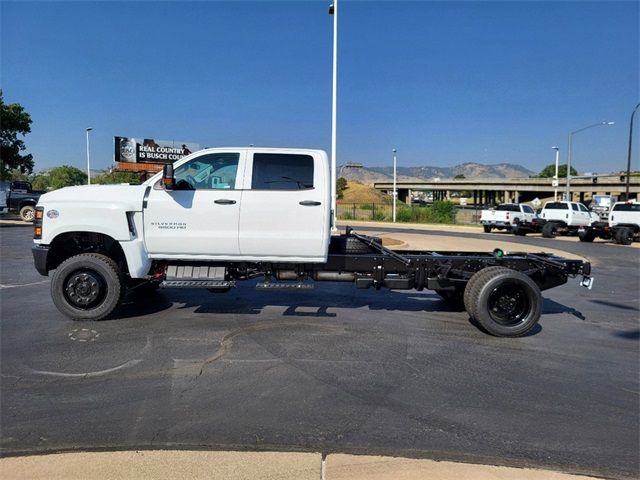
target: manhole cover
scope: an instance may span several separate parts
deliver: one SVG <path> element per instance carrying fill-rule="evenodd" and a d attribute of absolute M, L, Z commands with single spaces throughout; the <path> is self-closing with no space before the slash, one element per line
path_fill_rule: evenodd
<path fill-rule="evenodd" d="M 96 331 L 91 329 L 85 328 L 80 329 L 75 329 L 71 331 L 68 335 L 69 339 L 73 341 L 84 342 L 91 342 L 96 341 L 100 334 Z"/>

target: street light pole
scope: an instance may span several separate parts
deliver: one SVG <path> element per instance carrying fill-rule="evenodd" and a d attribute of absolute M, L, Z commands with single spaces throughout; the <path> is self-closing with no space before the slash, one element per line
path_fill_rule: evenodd
<path fill-rule="evenodd" d="M 397 186 L 396 182 L 397 176 L 397 158 L 396 154 L 397 150 L 393 149 L 393 191 L 393 222 L 396 223 L 396 208 L 397 190 Z"/>
<path fill-rule="evenodd" d="M 93 129 L 90 127 L 86 129 L 86 144 L 87 166 L 87 184 L 90 185 L 91 183 L 90 162 L 90 158 L 89 137 L 89 132 Z"/>
<path fill-rule="evenodd" d="M 333 67 L 332 90 L 332 127 L 331 150 L 331 189 L 332 231 L 337 231 L 336 212 L 337 214 L 336 189 L 337 147 L 337 141 L 336 137 L 337 129 L 336 122 L 337 124 L 337 50 L 338 18 L 338 0 L 334 0 L 329 9 L 329 14 L 333 16 Z"/>
<path fill-rule="evenodd" d="M 631 159 L 632 143 L 633 131 L 634 117 L 636 112 L 640 106 L 640 102 L 632 112 L 630 122 L 629 140 L 628 147 L 627 169 L 626 182 L 625 197 L 625 201 L 629 201 L 630 174 L 631 166 Z"/>
<path fill-rule="evenodd" d="M 555 146 L 551 147 L 556 151 L 555 156 L 555 162 L 554 191 L 554 201 L 558 201 L 558 194 L 557 196 L 559 181 L 559 147 Z"/>
<path fill-rule="evenodd" d="M 609 125 L 614 125 L 616 122 L 610 122 L 604 121 L 598 123 L 592 124 L 569 133 L 568 140 L 567 170 L 566 175 L 566 185 L 565 200 L 570 201 L 570 189 L 571 171 L 572 149 L 572 136 L 575 134 L 594 127 Z"/>

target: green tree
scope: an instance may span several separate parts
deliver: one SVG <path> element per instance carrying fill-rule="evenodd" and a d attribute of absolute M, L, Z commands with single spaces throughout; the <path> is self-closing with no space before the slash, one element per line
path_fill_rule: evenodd
<path fill-rule="evenodd" d="M 136 184 L 140 184 L 141 182 L 140 174 L 135 172 L 121 171 L 112 171 L 98 176 L 92 179 L 92 183 L 101 184 L 118 184 L 123 183 Z"/>
<path fill-rule="evenodd" d="M 50 180 L 48 175 L 35 175 L 31 180 L 32 188 L 37 191 L 45 191 L 50 189 Z"/>
<path fill-rule="evenodd" d="M 347 180 L 343 177 L 339 177 L 336 181 L 336 193 L 337 199 L 341 199 L 343 196 L 344 190 L 349 187 L 347 187 Z"/>
<path fill-rule="evenodd" d="M 67 186 L 82 185 L 87 183 L 87 175 L 81 170 L 75 167 L 67 165 L 62 165 L 64 166 L 56 167 L 49 171 L 49 186 L 53 189 L 63 188 Z"/>
<path fill-rule="evenodd" d="M 546 166 L 538 175 L 539 178 L 553 178 L 555 174 L 555 163 Z M 559 179 L 566 177 L 567 171 L 567 164 L 559 165 L 558 172 Z M 574 176 L 578 175 L 578 171 L 573 167 L 571 167 L 571 175 Z"/>
<path fill-rule="evenodd" d="M 5 179 L 10 177 L 9 171 L 16 169 L 23 173 L 31 173 L 34 165 L 32 154 L 21 154 L 26 148 L 23 140 L 19 139 L 18 135 L 25 135 L 31 132 L 30 126 L 32 122 L 30 115 L 24 109 L 21 105 L 16 103 L 10 104 L 4 104 L 2 89 L 0 91 L 0 178 Z"/>

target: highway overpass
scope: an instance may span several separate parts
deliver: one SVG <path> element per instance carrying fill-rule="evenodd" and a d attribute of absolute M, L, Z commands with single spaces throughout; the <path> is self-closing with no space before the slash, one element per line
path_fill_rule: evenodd
<path fill-rule="evenodd" d="M 433 193 L 434 200 L 451 199 L 454 192 L 473 199 L 473 204 L 490 204 L 514 202 L 528 202 L 537 197 L 542 198 L 553 197 L 554 189 L 551 178 L 519 178 L 515 179 L 493 178 L 476 178 L 474 179 L 443 179 L 412 182 L 397 182 L 398 199 L 407 203 L 411 202 L 412 193 L 420 191 L 428 191 Z M 572 200 L 583 201 L 595 194 L 606 194 L 624 196 L 626 178 L 626 174 L 608 175 L 581 177 L 573 177 L 570 182 Z M 630 198 L 638 198 L 640 191 L 640 175 L 633 173 L 630 177 Z M 390 194 L 393 190 L 393 182 L 375 182 L 374 188 Z M 561 178 L 557 187 L 559 198 L 564 194 L 566 186 L 566 178 Z"/>

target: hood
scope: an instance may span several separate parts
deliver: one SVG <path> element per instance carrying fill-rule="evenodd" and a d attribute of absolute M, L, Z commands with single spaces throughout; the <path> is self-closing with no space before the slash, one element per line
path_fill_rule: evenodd
<path fill-rule="evenodd" d="M 147 187 L 146 185 L 137 185 L 119 184 L 117 185 L 90 185 L 67 187 L 44 194 L 40 197 L 38 204 L 40 205 L 66 203 L 80 203 L 88 207 L 94 204 L 98 204 L 102 206 L 108 204 L 124 208 L 128 211 L 138 211 L 142 210 L 142 204 L 145 191 Z"/>

